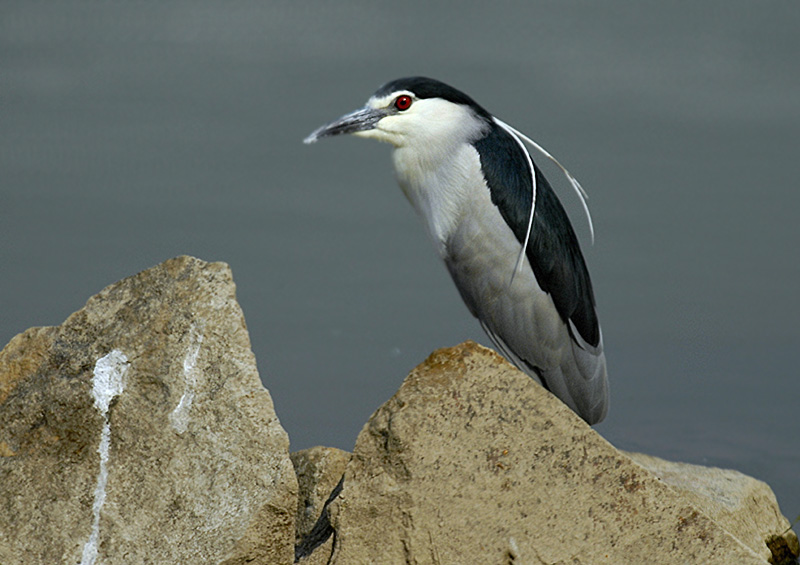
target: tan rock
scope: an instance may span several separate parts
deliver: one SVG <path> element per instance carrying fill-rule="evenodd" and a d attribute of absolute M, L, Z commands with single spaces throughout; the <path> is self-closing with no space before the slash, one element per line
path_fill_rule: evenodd
<path fill-rule="evenodd" d="M 5 565 L 47 563 L 227 563 L 291 563 L 293 553 L 297 484 L 288 452 L 288 439 L 275 414 L 269 392 L 262 387 L 228 266 L 181 256 L 106 288 L 57 328 L 34 328 L 14 338 L 0 355 L 0 561 Z"/>
<path fill-rule="evenodd" d="M 491 351 L 469 342 L 454 348 L 437 351 L 411 373 L 397 393 L 375 412 L 359 436 L 345 475 L 344 490 L 330 506 L 331 521 L 336 531 L 332 562 L 340 565 L 412 563 L 656 563 L 753 564 L 766 561 L 671 488 L 609 444 L 558 400 Z"/>
<path fill-rule="evenodd" d="M 339 449 L 323 447 L 316 447 L 291 454 L 297 475 L 299 487 L 295 560 L 303 565 L 328 565 L 335 540 L 335 533 L 331 528 L 327 506 L 341 491 L 341 481 L 347 464 L 350 459 L 350 454 Z"/>
<path fill-rule="evenodd" d="M 800 552 L 797 536 L 790 528 L 790 522 L 781 514 L 775 495 L 767 484 L 737 471 L 668 461 L 652 456 L 639 453 L 626 453 L 637 463 L 647 469 L 685 497 L 687 502 L 697 507 L 766 560 L 775 559 L 766 542 L 776 537 L 783 538 L 785 546 L 797 556 Z"/>
<path fill-rule="evenodd" d="M 296 519 L 296 544 L 310 532 L 320 515 L 324 505 L 343 475 L 351 454 L 339 449 L 319 446 L 291 453 L 291 458 L 297 476 L 298 486 L 298 505 Z"/>

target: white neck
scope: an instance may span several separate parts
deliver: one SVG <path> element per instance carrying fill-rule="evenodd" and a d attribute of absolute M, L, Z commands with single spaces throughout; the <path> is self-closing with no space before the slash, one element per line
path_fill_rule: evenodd
<path fill-rule="evenodd" d="M 444 256 L 446 243 L 460 219 L 466 203 L 475 198 L 479 193 L 487 191 L 480 168 L 480 161 L 477 151 L 470 143 L 458 143 L 451 146 L 420 147 L 416 146 L 396 148 L 392 155 L 399 185 L 414 208 L 423 219 L 440 256 Z"/>

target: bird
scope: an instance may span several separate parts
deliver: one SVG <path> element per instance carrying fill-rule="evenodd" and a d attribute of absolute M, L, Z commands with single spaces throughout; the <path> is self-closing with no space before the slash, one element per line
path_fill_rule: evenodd
<path fill-rule="evenodd" d="M 609 402 L 607 367 L 591 279 L 575 232 L 560 201 L 528 151 L 525 142 L 558 165 L 581 196 L 593 241 L 594 233 L 583 189 L 574 177 L 540 145 L 490 113 L 464 92 L 436 79 L 416 76 L 392 80 L 379 88 L 362 107 L 315 130 L 303 140 L 308 144 L 323 138 L 348 134 L 393 145 L 392 159 L 399 186 L 423 222 L 439 256 L 443 260 L 463 300 L 500 352 L 512 363 L 561 400 L 591 426 L 605 419 Z"/>

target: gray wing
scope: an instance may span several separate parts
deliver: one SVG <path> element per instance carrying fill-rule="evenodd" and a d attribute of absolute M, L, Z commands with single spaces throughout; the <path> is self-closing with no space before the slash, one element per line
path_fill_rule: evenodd
<path fill-rule="evenodd" d="M 536 207 L 530 239 L 526 253 L 541 289 L 553 296 L 554 305 L 566 324 L 569 320 L 585 342 L 596 347 L 600 341 L 600 331 L 591 281 L 577 238 L 566 213 L 544 175 L 534 164 L 537 190 Z M 482 170 L 493 202 L 521 245 L 526 238 L 532 196 L 531 191 L 532 182 L 527 159 L 518 143 L 505 131 L 494 125 L 485 137 L 474 143 L 480 157 Z"/>
<path fill-rule="evenodd" d="M 525 273 L 518 274 L 512 288 L 510 281 L 518 252 L 526 234 L 531 198 L 531 179 L 526 158 L 516 141 L 498 128 L 493 128 L 487 136 L 475 143 L 496 217 L 463 218 L 460 235 L 449 242 L 446 263 L 463 299 L 499 350 L 514 364 L 539 381 L 589 423 L 599 422 L 606 416 L 608 405 L 608 387 L 605 357 L 590 278 L 575 235 L 563 208 L 544 177 L 537 167 L 537 199 L 531 238 L 526 252 Z"/>
<path fill-rule="evenodd" d="M 572 363 L 568 358 L 566 363 L 562 363 L 545 368 L 537 367 L 511 349 L 499 335 L 487 324 L 480 320 L 481 326 L 501 353 L 512 363 L 534 379 L 559 398 L 588 423 L 592 425 L 603 420 L 607 414 L 609 400 L 605 356 L 602 350 L 602 335 L 599 350 L 592 352 L 583 349 L 573 342 L 571 345 Z"/>

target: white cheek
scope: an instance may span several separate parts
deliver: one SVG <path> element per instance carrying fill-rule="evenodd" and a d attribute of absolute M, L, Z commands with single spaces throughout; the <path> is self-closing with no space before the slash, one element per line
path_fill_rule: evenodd
<path fill-rule="evenodd" d="M 380 120 L 373 129 L 353 133 L 353 135 L 364 138 L 377 140 L 378 141 L 392 144 L 396 147 L 402 146 L 405 137 L 402 126 L 405 125 L 395 116 L 388 116 Z"/>
<path fill-rule="evenodd" d="M 385 132 L 378 129 L 371 129 L 363 131 L 353 132 L 352 136 L 353 135 L 360 138 L 373 139 L 381 142 L 392 143 L 393 142 L 389 135 Z"/>

